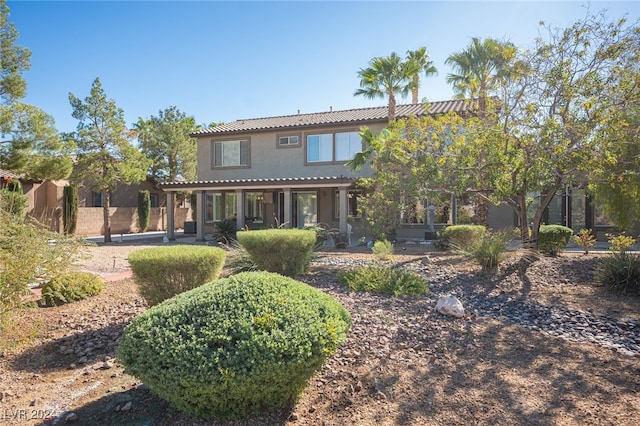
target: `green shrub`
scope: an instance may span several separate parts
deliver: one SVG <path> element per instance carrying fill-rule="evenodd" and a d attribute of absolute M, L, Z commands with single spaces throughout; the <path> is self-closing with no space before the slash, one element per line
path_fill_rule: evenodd
<path fill-rule="evenodd" d="M 299 229 L 269 229 L 263 230 L 242 231 L 237 234 L 238 241 L 248 252 L 258 269 L 266 271 L 273 272 L 292 277 L 307 271 L 316 240 L 316 233 L 312 231 Z"/>
<path fill-rule="evenodd" d="M 137 206 L 138 218 L 139 222 L 140 232 L 146 232 L 150 221 L 151 201 L 150 196 L 150 192 L 147 190 L 138 190 Z"/>
<path fill-rule="evenodd" d="M 0 210 L 1 210 L 10 214 L 13 220 L 22 220 L 26 217 L 27 201 L 27 196 L 19 192 L 13 191 L 6 189 L 0 189 Z"/>
<path fill-rule="evenodd" d="M 62 206 L 63 212 L 62 216 L 63 220 L 63 228 L 65 235 L 74 235 L 76 231 L 77 225 L 78 208 L 79 204 L 78 197 L 78 188 L 74 185 L 66 185 L 63 189 L 63 208 Z"/>
<path fill-rule="evenodd" d="M 228 419 L 237 418 L 295 402 L 313 374 L 345 339 L 351 321 L 349 313 L 331 296 L 291 278 L 268 272 L 246 272 L 212 282 L 173 298 L 142 313 L 127 326 L 116 354 L 117 359 L 125 366 L 126 372 L 139 378 L 155 393 L 170 402 L 174 407 L 195 417 Z"/>
<path fill-rule="evenodd" d="M 570 240 L 573 234 L 572 229 L 561 225 L 541 225 L 539 230 L 538 239 L 538 250 L 543 253 L 555 256 L 560 251 L 564 249 Z"/>
<path fill-rule="evenodd" d="M 46 306 L 51 306 L 69 303 L 87 298 L 98 294 L 104 290 L 104 282 L 100 277 L 89 272 L 73 271 L 56 276 L 45 284 L 42 288 L 42 301 Z"/>
<path fill-rule="evenodd" d="M 582 247 L 585 255 L 588 255 L 591 247 L 595 246 L 596 242 L 596 238 L 592 235 L 592 230 L 584 228 L 579 231 L 578 234 L 573 235 L 574 242 L 578 245 Z"/>
<path fill-rule="evenodd" d="M 626 235 L 625 232 L 621 232 L 620 234 L 616 235 L 608 233 L 606 235 L 610 244 L 609 250 L 615 252 L 625 252 L 629 250 L 636 242 L 634 238 Z"/>
<path fill-rule="evenodd" d="M 326 240 L 329 236 L 329 232 L 326 228 L 319 226 L 307 226 L 302 229 L 307 230 L 314 231 L 316 235 L 316 240 L 314 248 L 317 248 L 323 245 Z"/>
<path fill-rule="evenodd" d="M 373 246 L 372 251 L 375 257 L 380 260 L 389 260 L 393 254 L 394 248 L 393 250 L 393 245 L 390 241 L 386 240 L 376 241 Z"/>
<path fill-rule="evenodd" d="M 226 219 L 218 222 L 214 225 L 214 231 L 213 235 L 215 239 L 219 242 L 226 244 L 230 244 L 236 240 L 237 228 L 237 222 L 234 220 L 230 220 Z"/>
<path fill-rule="evenodd" d="M 231 274 L 236 274 L 241 272 L 254 271 L 258 269 L 248 252 L 235 240 L 225 247 L 227 251 L 225 266 L 230 270 Z"/>
<path fill-rule="evenodd" d="M 383 265 L 371 265 L 358 267 L 347 271 L 343 271 L 338 274 L 338 281 L 344 283 L 352 290 L 387 294 L 391 294 L 395 296 L 408 295 L 421 295 L 428 292 L 428 288 L 427 281 L 422 277 L 414 273 L 409 272 Z"/>
<path fill-rule="evenodd" d="M 4 327 L 5 321 L 12 310 L 22 306 L 23 296 L 30 293 L 28 285 L 36 281 L 50 279 L 68 270 L 71 264 L 77 260 L 82 250 L 80 242 L 50 231 L 37 222 L 27 219 L 18 220 L 9 213 L 0 209 L 0 332 Z M 49 243 L 55 239 L 56 243 Z"/>
<path fill-rule="evenodd" d="M 500 231 L 486 234 L 465 250 L 460 250 L 463 254 L 475 260 L 478 264 L 482 266 L 483 271 L 495 271 L 499 265 L 504 259 L 508 250 L 508 244 L 513 239 L 516 234 L 512 231 Z"/>
<path fill-rule="evenodd" d="M 448 246 L 463 250 L 467 249 L 473 245 L 485 235 L 487 231 L 485 227 L 481 225 L 451 225 L 442 230 L 441 235 L 447 242 Z"/>
<path fill-rule="evenodd" d="M 603 260 L 596 274 L 596 281 L 600 284 L 624 293 L 633 293 L 640 294 L 640 256 L 623 251 L 618 251 Z"/>
<path fill-rule="evenodd" d="M 148 248 L 137 250 L 128 255 L 128 260 L 132 269 L 135 281 L 142 295 L 150 306 L 155 305 L 182 292 L 195 288 L 218 277 L 225 262 L 226 252 L 220 248 L 206 246 L 184 245 L 176 245 L 172 246 Z"/>

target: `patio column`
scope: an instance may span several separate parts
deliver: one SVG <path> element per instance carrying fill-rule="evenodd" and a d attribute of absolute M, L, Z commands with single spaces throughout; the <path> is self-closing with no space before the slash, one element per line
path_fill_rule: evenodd
<path fill-rule="evenodd" d="M 206 217 L 205 216 L 206 209 L 205 202 L 205 191 L 204 190 L 196 192 L 196 241 L 205 241 L 204 225 Z"/>
<path fill-rule="evenodd" d="M 346 187 L 339 187 L 339 231 L 342 233 L 348 233 L 347 227 L 348 207 L 348 192 Z"/>
<path fill-rule="evenodd" d="M 244 207 L 243 190 L 239 189 L 235 191 L 236 195 L 236 211 L 237 229 L 239 230 L 244 228 L 245 224 L 245 212 Z"/>
<path fill-rule="evenodd" d="M 284 216 L 285 228 L 292 228 L 292 195 L 291 188 L 283 188 L 284 196 Z"/>
<path fill-rule="evenodd" d="M 174 202 L 175 198 L 174 196 L 174 192 L 170 191 L 166 193 L 167 215 L 167 228 L 166 232 L 167 238 L 171 241 L 175 241 L 175 209 Z"/>
<path fill-rule="evenodd" d="M 456 225 L 457 223 L 457 198 L 455 194 L 451 194 L 450 203 L 450 221 L 452 225 Z"/>

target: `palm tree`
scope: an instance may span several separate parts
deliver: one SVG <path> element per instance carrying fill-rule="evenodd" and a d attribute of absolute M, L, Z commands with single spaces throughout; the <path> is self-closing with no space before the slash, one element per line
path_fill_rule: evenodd
<path fill-rule="evenodd" d="M 396 95 L 400 95 L 404 97 L 412 90 L 414 85 L 412 77 L 419 71 L 414 63 L 410 61 L 405 61 L 394 52 L 387 57 L 376 57 L 371 60 L 368 68 L 359 70 L 358 74 L 360 78 L 360 89 L 355 91 L 354 96 L 363 96 L 368 99 L 383 98 L 388 95 L 388 118 L 390 123 L 395 120 Z"/>
<path fill-rule="evenodd" d="M 490 38 L 482 40 L 474 37 L 469 45 L 462 51 L 453 53 L 446 59 L 445 63 L 451 66 L 455 73 L 447 74 L 447 82 L 451 84 L 459 98 L 469 97 L 478 99 L 479 117 L 484 118 L 485 116 L 489 92 L 495 90 L 501 82 L 508 80 L 511 67 L 514 61 L 517 49 L 511 42 L 503 42 Z"/>
<path fill-rule="evenodd" d="M 502 42 L 489 38 L 482 40 L 474 37 L 469 45 L 463 50 L 452 54 L 446 59 L 445 63 L 451 66 L 456 73 L 447 74 L 447 82 L 451 84 L 459 98 L 472 97 L 478 100 L 478 117 L 482 120 L 486 119 L 487 103 L 489 92 L 497 89 L 500 84 L 508 80 L 510 74 L 510 70 L 515 59 L 516 49 L 511 42 Z M 481 190 L 477 195 L 474 210 L 475 222 L 487 226 L 489 205 L 486 191 Z M 481 154 L 478 159 L 478 166 L 482 167 L 486 159 L 486 155 Z"/>
<path fill-rule="evenodd" d="M 412 93 L 412 103 L 416 105 L 419 101 L 419 81 L 421 72 L 427 77 L 437 75 L 437 70 L 433 63 L 429 58 L 426 47 L 421 47 L 413 51 L 407 51 L 407 61 L 412 62 L 417 69 L 417 71 L 412 77 L 413 82 Z"/>

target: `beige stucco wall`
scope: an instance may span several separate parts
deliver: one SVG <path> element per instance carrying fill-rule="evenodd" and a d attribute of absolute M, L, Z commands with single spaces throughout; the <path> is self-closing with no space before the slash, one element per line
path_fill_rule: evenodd
<path fill-rule="evenodd" d="M 340 127 L 324 127 L 312 128 L 291 132 L 274 131 L 266 133 L 251 133 L 225 136 L 203 137 L 198 138 L 198 180 L 203 181 L 221 179 L 247 179 L 297 177 L 356 176 L 365 176 L 370 175 L 371 171 L 368 167 L 363 168 L 359 173 L 355 174 L 348 170 L 343 163 L 321 164 L 305 164 L 306 155 L 305 144 L 307 134 L 359 131 L 361 127 L 355 126 L 342 126 Z M 213 168 L 212 141 L 249 140 L 250 167 L 245 168 Z M 293 147 L 277 147 L 277 136 L 297 134 L 300 136 L 301 145 Z M 382 130 L 383 125 L 370 127 L 375 131 Z"/>
<path fill-rule="evenodd" d="M 82 207 L 78 209 L 78 223 L 76 231 L 76 236 L 97 236 L 103 234 L 103 207 Z M 110 207 L 111 229 L 112 235 L 123 233 L 139 233 L 137 207 Z M 150 217 L 150 222 L 147 231 L 165 231 L 167 223 L 167 214 L 165 206 L 158 208 L 151 208 Z M 187 208 L 176 208 L 175 225 L 176 229 L 183 229 L 185 220 L 190 220 L 191 214 L 191 210 Z"/>

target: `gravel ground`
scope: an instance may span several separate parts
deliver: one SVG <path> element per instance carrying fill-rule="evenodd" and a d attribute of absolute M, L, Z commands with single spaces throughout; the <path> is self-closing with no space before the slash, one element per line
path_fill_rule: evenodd
<path fill-rule="evenodd" d="M 49 423 L 103 424 L 230 425 L 316 425 L 561 424 L 636 424 L 640 414 L 640 298 L 610 293 L 592 282 L 600 257 L 571 254 L 524 263 L 514 256 L 494 275 L 485 275 L 475 266 L 456 256 L 406 246 L 393 257 L 395 262 L 428 278 L 431 292 L 423 297 L 401 298 L 350 291 L 334 279 L 337 271 L 373 261 L 365 250 L 318 253 L 309 273 L 299 279 L 332 295 L 351 312 L 353 321 L 347 341 L 315 376 L 297 405 L 239 422 L 199 421 L 173 411 L 113 360 L 115 346 L 125 324 L 146 307 L 130 279 L 123 279 L 129 270 L 126 257 L 130 251 L 159 243 L 148 241 L 131 244 L 114 244 L 89 248 L 90 256 L 78 266 L 112 279 L 103 294 L 78 303 L 29 313 L 23 325 L 40 320 L 48 325 L 47 332 L 17 350 L 8 350 L 0 360 L 0 408 L 50 413 Z M 438 297 L 452 293 L 463 302 L 467 313 L 463 319 L 448 317 L 434 311 Z M 31 422 L 10 421 L 6 424 L 38 424 Z"/>

